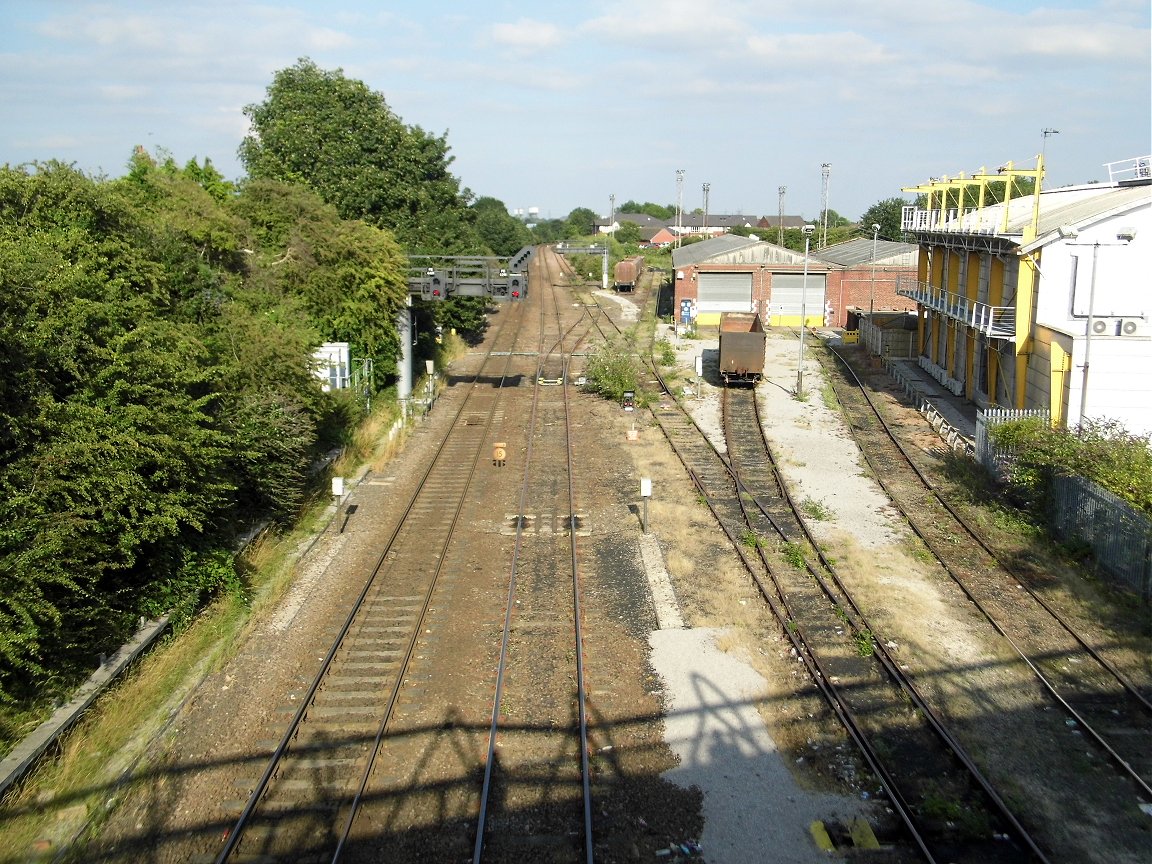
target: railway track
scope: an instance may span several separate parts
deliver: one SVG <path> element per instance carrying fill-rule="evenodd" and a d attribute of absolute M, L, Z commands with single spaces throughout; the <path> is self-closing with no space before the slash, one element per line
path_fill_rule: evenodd
<path fill-rule="evenodd" d="M 567 302 L 547 252 L 533 283 L 538 319 L 519 312 L 507 334 L 499 333 L 470 382 L 455 378 L 468 392 L 448 424 L 449 432 L 382 550 L 362 593 L 310 685 L 290 696 L 291 715 L 260 774 L 243 783 L 249 795 L 217 854 L 196 861 L 377 861 L 380 856 L 472 858 L 472 862 L 593 861 L 596 850 L 620 841 L 594 819 L 610 802 L 616 777 L 603 761 L 594 773 L 591 753 L 620 734 L 608 724 L 590 724 L 582 540 L 589 535 L 590 484 L 574 470 L 582 448 L 575 433 L 570 365 L 576 352 L 597 333 L 599 311 Z M 508 501 L 518 485 L 516 510 L 487 515 L 509 544 L 506 574 L 497 578 L 498 561 L 480 561 L 456 540 L 456 523 L 483 498 Z M 493 440 L 502 439 L 508 467 L 494 468 Z M 461 679 L 471 680 L 476 697 L 461 703 Z M 487 704 L 487 722 L 479 722 L 477 706 Z M 529 330 L 533 348 L 519 348 Z M 593 606 L 594 620 L 609 614 Z"/>
<path fill-rule="evenodd" d="M 568 368 L 572 351 L 595 329 L 586 310 L 573 318 L 556 289 L 555 263 L 543 254 L 536 279 L 539 311 L 534 351 L 515 351 L 518 333 L 528 325 L 514 316 L 508 335 L 498 334 L 451 426 L 309 689 L 295 696 L 299 705 L 214 861 L 378 861 L 380 836 L 396 836 L 411 815 L 435 807 L 451 840 L 436 843 L 454 857 L 469 843 L 473 862 L 594 860 L 593 814 L 579 538 L 586 533 L 579 498 Z M 503 521 L 514 541 L 502 591 L 471 586 L 477 632 L 454 632 L 451 650 L 442 645 L 438 614 L 458 619 L 469 581 L 452 552 L 456 523 L 474 489 L 495 430 L 523 426 L 519 507 Z M 433 678 L 443 678 L 443 667 L 422 662 L 426 656 L 445 651 L 468 652 L 468 645 L 480 646 L 480 655 L 461 660 L 460 671 L 489 681 L 489 721 L 483 729 L 464 709 L 435 720 Z M 507 401 L 503 381 L 532 383 L 530 406 L 519 415 Z M 527 355 L 535 368 L 529 376 L 511 369 Z M 499 621 L 499 650 L 482 635 Z M 425 777 L 456 776 L 453 782 L 421 780 Z M 420 857 L 427 854 L 414 847 L 399 854 Z"/>
<path fill-rule="evenodd" d="M 936 713 L 874 637 L 870 626 L 812 539 L 780 476 L 764 440 L 754 388 L 725 388 L 723 418 L 726 448 L 723 455 L 675 400 L 652 361 L 650 371 L 667 398 L 649 407 L 652 415 L 733 546 L 808 671 L 882 785 L 915 846 L 927 861 L 1013 862 L 1049 860 Z M 963 823 L 938 819 L 927 802 L 942 795 L 960 804 L 969 814 Z"/>
<path fill-rule="evenodd" d="M 449 435 L 443 441 L 398 522 L 313 679 L 303 692 L 291 695 L 292 713 L 261 774 L 252 778 L 249 796 L 214 860 L 218 862 L 258 860 L 340 860 L 373 777 L 380 773 L 379 758 L 398 703 L 414 686 L 413 660 L 425 647 L 428 617 L 458 574 L 445 572 L 443 565 L 475 473 L 488 454 L 486 448 L 502 408 L 501 387 L 473 386 L 458 410 Z M 513 347 L 521 321 L 507 318 L 480 375 L 503 380 L 511 369 Z"/>
<path fill-rule="evenodd" d="M 1081 732 L 1102 749 L 1145 801 L 1152 801 L 1152 702 L 1081 633 L 1028 585 L 1029 578 L 1002 560 L 978 531 L 946 500 L 900 442 L 845 359 L 832 349 L 841 374 L 829 376 L 852 431 L 877 479 L 915 531 L 960 588 L 1035 675 L 1039 682 Z"/>
<path fill-rule="evenodd" d="M 1044 861 L 1048 860 L 952 734 L 874 637 L 872 628 L 824 561 L 818 566 L 808 563 L 820 553 L 809 543 L 801 518 L 773 467 L 756 413 L 754 389 L 725 391 L 724 427 L 728 453 L 724 458 L 684 412 L 668 407 L 653 410 L 654 416 L 733 543 L 766 601 L 815 681 L 886 792 L 914 844 L 928 861 Z M 948 823 L 935 817 L 928 801 L 943 794 L 969 813 L 965 820 Z"/>
<path fill-rule="evenodd" d="M 593 814 L 579 538 L 583 532 L 574 467 L 569 365 L 571 351 L 588 331 L 584 316 L 567 326 L 563 320 L 554 262 L 546 252 L 541 261 L 549 275 L 549 301 L 541 306 L 541 348 L 528 425 L 528 434 L 498 664 L 473 861 L 594 860 Z M 573 334 L 584 321 L 584 334 Z"/>

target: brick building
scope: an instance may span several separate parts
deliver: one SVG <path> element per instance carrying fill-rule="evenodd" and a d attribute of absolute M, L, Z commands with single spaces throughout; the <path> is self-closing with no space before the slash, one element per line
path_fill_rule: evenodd
<path fill-rule="evenodd" d="M 757 312 L 768 326 L 798 326 L 803 318 L 807 326 L 845 327 L 849 310 L 915 310 L 915 302 L 896 292 L 900 281 L 917 279 L 917 245 L 887 241 L 853 240 L 809 252 L 806 265 L 804 254 L 752 237 L 724 235 L 673 251 L 674 312 L 678 323 L 716 326 L 723 311 Z"/>

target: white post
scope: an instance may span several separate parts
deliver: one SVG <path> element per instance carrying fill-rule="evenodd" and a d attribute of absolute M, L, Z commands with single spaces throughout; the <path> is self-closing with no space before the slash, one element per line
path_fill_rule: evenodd
<path fill-rule="evenodd" d="M 1089 359 L 1092 335 L 1094 308 L 1094 296 L 1096 284 L 1096 277 L 1099 245 L 1097 241 L 1093 246 L 1092 269 L 1088 305 L 1082 384 L 1080 403 L 1079 424 L 1083 430 L 1085 424 L 1089 371 Z"/>
<path fill-rule="evenodd" d="M 652 494 L 652 482 L 650 478 L 641 478 L 641 495 L 643 502 L 642 529 L 644 534 L 648 532 L 648 501 Z"/>

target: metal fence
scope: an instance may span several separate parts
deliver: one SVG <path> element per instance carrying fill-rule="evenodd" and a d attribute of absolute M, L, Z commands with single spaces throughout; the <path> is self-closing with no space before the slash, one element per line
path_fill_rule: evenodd
<path fill-rule="evenodd" d="M 1152 600 L 1152 523 L 1141 513 L 1121 499 L 1094 483 L 1081 477 L 1064 476 L 1055 478 L 1053 509 L 1051 517 L 1053 528 L 1061 536 L 1077 536 L 1092 547 L 1097 568 L 1111 583 L 1137 594 L 1146 605 Z"/>
<path fill-rule="evenodd" d="M 1011 459 L 1012 453 L 1010 449 L 996 446 L 992 440 L 990 432 L 993 427 L 1004 423 L 1032 418 L 1050 422 L 1050 412 L 1046 410 L 993 408 L 978 412 L 975 445 L 977 459 L 993 477 L 1001 481 L 1008 479 L 1005 467 Z"/>
<path fill-rule="evenodd" d="M 1142 513 L 1095 483 L 1080 477 L 1064 476 L 1055 479 L 1049 518 L 1052 531 L 1056 536 L 1076 538 L 1091 546 L 1098 574 L 1112 584 L 1135 593 L 1146 604 L 1152 603 L 1152 522 Z M 976 459 L 995 477 L 1003 481 L 1007 476 L 1006 467 L 1012 456 L 1010 449 L 997 447 L 991 440 L 990 429 L 1002 423 L 1029 418 L 1050 419 L 1047 410 L 990 409 L 979 413 L 977 418 Z"/>

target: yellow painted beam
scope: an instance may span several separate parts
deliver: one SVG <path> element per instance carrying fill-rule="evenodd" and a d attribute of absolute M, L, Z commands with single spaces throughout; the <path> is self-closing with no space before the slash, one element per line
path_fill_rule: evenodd
<path fill-rule="evenodd" d="M 809 832 L 818 848 L 825 852 L 831 852 L 835 851 L 835 847 L 823 822 L 819 820 L 814 820 L 809 827 Z"/>
<path fill-rule="evenodd" d="M 881 849 L 880 845 L 868 821 L 862 817 L 857 816 L 853 818 L 849 825 L 849 833 L 855 848 L 866 849 Z"/>

